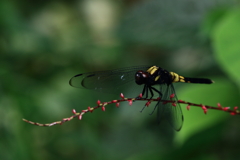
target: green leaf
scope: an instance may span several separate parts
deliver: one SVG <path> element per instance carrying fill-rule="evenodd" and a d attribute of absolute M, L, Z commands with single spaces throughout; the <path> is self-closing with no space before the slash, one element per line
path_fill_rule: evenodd
<path fill-rule="evenodd" d="M 203 21 L 201 28 L 202 33 L 206 36 L 208 37 L 212 35 L 211 34 L 216 24 L 221 20 L 222 20 L 222 17 L 225 16 L 226 12 L 227 14 L 229 10 L 228 8 L 217 8 L 209 12 Z"/>
<path fill-rule="evenodd" d="M 239 30 L 240 24 L 240 9 L 235 9 L 230 12 L 224 16 L 223 16 L 222 20 L 218 22 L 215 26 L 213 30 L 212 36 L 213 44 L 213 48 L 215 52 L 215 56 L 220 65 L 225 72 L 239 85 L 240 85 L 240 76 L 239 72 L 240 64 L 240 28 Z"/>

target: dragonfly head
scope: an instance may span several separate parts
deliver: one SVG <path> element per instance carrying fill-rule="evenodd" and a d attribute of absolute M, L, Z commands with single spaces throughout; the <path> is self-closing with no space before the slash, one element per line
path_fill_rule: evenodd
<path fill-rule="evenodd" d="M 147 72 L 145 72 L 141 70 L 139 71 L 137 71 L 135 75 L 135 82 L 139 85 L 141 85 L 147 83 L 148 77 L 149 77 L 149 73 Z"/>

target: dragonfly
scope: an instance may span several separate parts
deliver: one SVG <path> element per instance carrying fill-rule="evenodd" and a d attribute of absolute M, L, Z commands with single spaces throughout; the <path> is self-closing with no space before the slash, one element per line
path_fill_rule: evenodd
<path fill-rule="evenodd" d="M 159 101 L 157 102 L 153 111 L 157 108 L 157 115 L 159 124 L 163 119 L 166 119 L 176 131 L 180 131 L 182 127 L 184 119 L 180 105 L 177 98 L 173 84 L 179 82 L 187 83 L 191 83 L 210 84 L 214 82 L 210 79 L 204 78 L 191 78 L 182 76 L 174 72 L 170 72 L 156 65 L 152 66 L 145 66 L 136 66 L 123 68 L 104 71 L 91 72 L 87 73 L 78 74 L 70 79 L 69 84 L 74 87 L 88 89 L 97 91 L 105 93 L 115 93 L 119 94 L 132 89 L 129 93 L 131 93 L 135 96 L 142 92 L 142 97 L 149 98 L 156 97 L 160 97 Z M 176 106 L 173 106 L 172 103 L 165 103 L 161 100 L 170 100 L 176 102 Z M 175 96 L 170 98 L 170 95 L 175 95 Z"/>

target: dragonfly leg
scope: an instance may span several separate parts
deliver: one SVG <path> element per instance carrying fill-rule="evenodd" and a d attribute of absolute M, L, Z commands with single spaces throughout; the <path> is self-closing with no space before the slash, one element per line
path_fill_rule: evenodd
<path fill-rule="evenodd" d="M 146 85 L 144 85 L 144 87 L 142 95 L 144 96 L 144 95 L 146 91 L 146 97 L 144 98 L 148 98 L 148 89 L 150 90 L 152 96 L 152 92 L 151 89 L 149 89 L 150 88 Z M 145 109 L 146 105 L 144 105 L 144 106 L 140 112 L 141 112 Z"/>
<path fill-rule="evenodd" d="M 144 98 L 148 98 L 148 90 L 149 88 L 146 84 L 145 86 L 146 90 L 145 88 L 146 93 L 146 97 Z"/>
<path fill-rule="evenodd" d="M 151 94 L 151 97 L 148 99 L 152 99 L 153 95 L 154 97 L 153 90 L 152 92 L 153 87 L 149 87 L 149 90 Z"/>
<path fill-rule="evenodd" d="M 162 97 L 162 93 L 160 91 L 153 87 L 151 87 L 149 88 L 153 96 L 153 91 L 151 90 L 153 90 L 159 94 L 159 97 Z M 155 106 L 153 110 L 150 114 L 151 115 L 152 115 L 158 106 L 160 102 L 160 99 Z"/>
<path fill-rule="evenodd" d="M 160 99 L 155 106 L 153 110 L 149 115 L 152 115 L 158 106 L 159 102 L 160 104 Z"/>
<path fill-rule="evenodd" d="M 162 97 L 162 93 L 160 91 L 153 87 L 150 87 L 150 89 L 154 90 L 156 92 L 161 96 L 159 97 Z"/>

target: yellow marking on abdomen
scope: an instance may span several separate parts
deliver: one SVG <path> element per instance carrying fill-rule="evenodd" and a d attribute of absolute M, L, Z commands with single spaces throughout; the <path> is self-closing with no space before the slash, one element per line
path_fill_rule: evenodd
<path fill-rule="evenodd" d="M 185 82 L 184 77 L 177 74 L 178 73 L 171 72 L 170 73 L 172 76 L 172 81 L 173 83 L 178 82 Z"/>
<path fill-rule="evenodd" d="M 179 76 L 179 82 L 186 82 L 183 76 Z"/>

